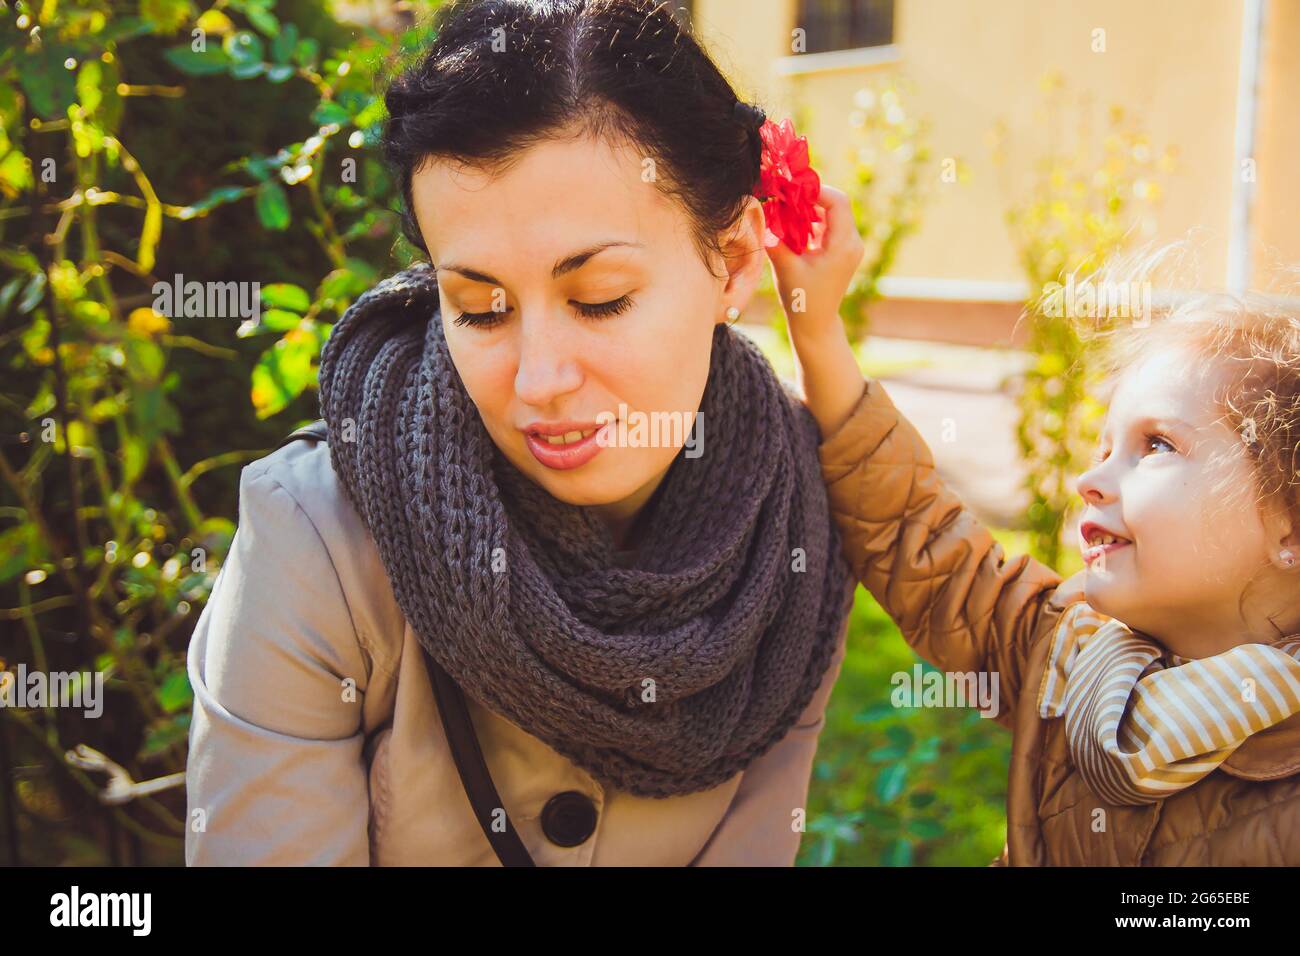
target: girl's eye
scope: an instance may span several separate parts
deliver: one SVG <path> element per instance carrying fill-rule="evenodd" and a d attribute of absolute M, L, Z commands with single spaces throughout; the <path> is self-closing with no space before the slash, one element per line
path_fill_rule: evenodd
<path fill-rule="evenodd" d="M 1157 433 L 1154 433 L 1145 435 L 1145 448 L 1149 448 L 1156 443 L 1162 444 L 1170 451 L 1177 451 L 1173 444 L 1165 437 Z"/>
<path fill-rule="evenodd" d="M 625 295 L 617 299 L 602 303 L 573 303 L 580 315 L 589 318 L 605 318 L 625 312 L 632 304 L 631 295 Z M 454 320 L 456 325 L 487 329 L 494 327 L 502 322 L 510 310 L 499 312 L 490 312 L 476 313 L 462 312 Z"/>

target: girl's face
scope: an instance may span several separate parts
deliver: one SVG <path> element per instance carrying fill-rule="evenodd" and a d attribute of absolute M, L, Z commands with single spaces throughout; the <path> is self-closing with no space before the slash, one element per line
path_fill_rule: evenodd
<path fill-rule="evenodd" d="M 762 208 L 754 199 L 729 249 L 748 248 L 758 253 L 727 260 L 724 280 L 712 275 L 697 253 L 685 212 L 653 183 L 653 164 L 628 148 L 589 138 L 571 142 L 547 141 L 526 150 L 513 166 L 496 178 L 439 161 L 427 164 L 411 179 L 414 211 L 437 273 L 442 319 L 452 360 L 491 437 L 509 461 L 558 499 L 595 508 L 616 530 L 625 527 L 655 489 L 683 444 L 693 457 L 704 450 L 688 444 L 709 371 L 712 333 L 731 305 L 743 308 L 759 279 L 762 262 Z M 698 436 L 707 439 L 707 421 Z"/>
<path fill-rule="evenodd" d="M 1259 622 L 1243 622 L 1237 607 L 1249 581 L 1264 580 L 1264 599 L 1284 608 L 1285 579 L 1270 563 L 1290 528 L 1265 515 L 1257 502 L 1257 480 L 1242 437 L 1227 422 L 1212 397 L 1221 373 L 1199 367 L 1180 349 L 1151 357 L 1126 372 L 1112 397 L 1094 466 L 1078 479 L 1078 490 L 1087 504 L 1080 520 L 1080 543 L 1086 562 L 1085 591 L 1087 602 L 1097 610 L 1155 638 L 1182 657 L 1201 657 L 1250 640 L 1275 640 Z M 1103 549 L 1093 546 L 1094 534 L 1108 533 L 1122 540 Z"/>

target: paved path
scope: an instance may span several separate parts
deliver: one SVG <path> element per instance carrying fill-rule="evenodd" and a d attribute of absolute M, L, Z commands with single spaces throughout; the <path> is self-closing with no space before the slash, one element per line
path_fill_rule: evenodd
<path fill-rule="evenodd" d="M 1013 350 L 997 350 L 870 336 L 858 352 L 866 373 L 881 382 L 897 406 L 923 435 L 933 454 L 940 475 L 984 522 L 1007 528 L 1023 527 L 1023 516 L 1030 499 L 1024 486 L 1025 472 L 1015 435 L 1018 412 L 1013 395 L 1014 379 L 1031 360 L 1027 353 Z M 785 354 L 773 347 L 777 337 L 766 326 L 740 326 L 754 337 L 772 359 L 779 373 L 793 379 L 793 367 Z"/>

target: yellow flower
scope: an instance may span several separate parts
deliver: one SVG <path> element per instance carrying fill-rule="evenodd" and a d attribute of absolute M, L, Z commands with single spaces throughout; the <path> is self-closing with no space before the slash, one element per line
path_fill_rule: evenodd
<path fill-rule="evenodd" d="M 128 318 L 129 329 L 133 332 L 147 336 L 169 331 L 171 327 L 170 321 L 165 317 L 151 308 L 141 307 L 132 311 Z"/>

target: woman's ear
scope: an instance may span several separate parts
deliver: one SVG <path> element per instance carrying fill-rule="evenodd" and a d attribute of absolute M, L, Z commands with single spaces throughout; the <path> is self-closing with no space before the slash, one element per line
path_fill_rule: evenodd
<path fill-rule="evenodd" d="M 730 306 L 742 311 L 748 304 L 759 284 L 766 259 L 764 252 L 764 240 L 766 233 L 765 214 L 759 198 L 750 195 L 741 216 L 726 238 L 719 242 L 727 275 L 722 292 L 722 309 L 716 322 L 727 322 L 725 312 Z"/>

